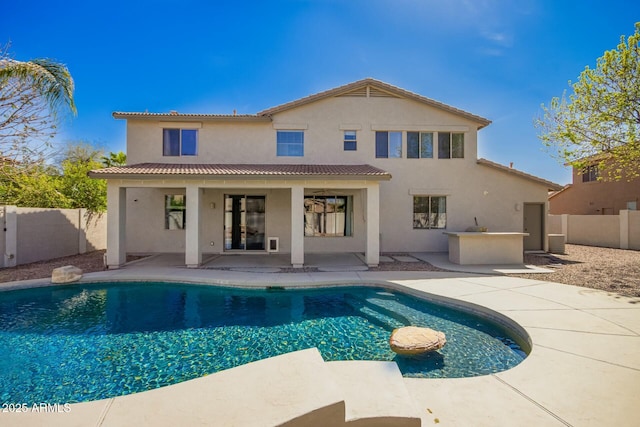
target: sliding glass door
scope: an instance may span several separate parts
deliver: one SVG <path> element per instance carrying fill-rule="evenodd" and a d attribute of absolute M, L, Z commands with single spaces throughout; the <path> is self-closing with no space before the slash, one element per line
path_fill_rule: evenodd
<path fill-rule="evenodd" d="M 229 195 L 225 195 L 225 216 L 224 220 L 225 246 L 225 250 L 265 250 L 265 196 Z"/>

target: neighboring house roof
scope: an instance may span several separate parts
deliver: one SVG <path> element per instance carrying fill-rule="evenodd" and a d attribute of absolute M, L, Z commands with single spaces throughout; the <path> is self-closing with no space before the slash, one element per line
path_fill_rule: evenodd
<path fill-rule="evenodd" d="M 549 198 L 550 199 L 564 192 L 572 187 L 572 184 L 567 184 L 559 190 L 555 191 L 548 196 Z"/>
<path fill-rule="evenodd" d="M 557 191 L 561 190 L 563 186 L 541 178 L 526 173 L 509 167 L 498 164 L 483 158 L 477 160 L 478 164 L 493 168 L 498 170 L 504 172 L 523 178 L 533 181 L 539 184 L 545 185 L 550 190 Z"/>
<path fill-rule="evenodd" d="M 321 92 L 270 108 L 255 114 L 229 114 L 200 114 L 180 113 L 173 111 L 166 113 L 132 112 L 113 112 L 112 117 L 119 119 L 161 119 L 169 121 L 176 121 L 188 119 L 210 121 L 271 121 L 271 116 L 280 112 L 295 108 L 330 97 L 343 96 L 364 96 L 368 94 L 372 97 L 388 97 L 405 98 L 440 109 L 478 123 L 480 129 L 490 124 L 490 120 L 470 113 L 431 99 L 372 78 L 367 78 Z"/>
<path fill-rule="evenodd" d="M 304 164 L 176 164 L 154 163 L 142 163 L 133 165 L 119 166 L 89 171 L 89 176 L 93 178 L 116 178 L 147 177 L 165 177 L 169 175 L 185 176 L 246 177 L 271 177 L 275 178 L 290 177 L 332 177 L 336 178 L 355 177 L 382 180 L 388 180 L 392 178 L 388 172 L 369 165 L 326 165 Z"/>

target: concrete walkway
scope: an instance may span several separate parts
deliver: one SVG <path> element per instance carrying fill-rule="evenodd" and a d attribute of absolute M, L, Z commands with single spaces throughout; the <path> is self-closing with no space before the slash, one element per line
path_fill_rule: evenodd
<path fill-rule="evenodd" d="M 532 351 L 525 361 L 511 370 L 482 377 L 455 379 L 403 379 L 422 420 L 422 425 L 461 426 L 606 426 L 636 426 L 640 417 L 640 300 L 595 290 L 535 280 L 535 274 L 531 279 L 491 276 L 479 273 L 449 272 L 386 272 L 352 271 L 288 273 L 268 273 L 179 268 L 138 263 L 122 269 L 84 275 L 86 281 L 119 280 L 179 280 L 187 282 L 251 286 L 279 285 L 292 286 L 311 286 L 329 283 L 373 283 L 448 298 L 493 310 L 514 320 L 524 328 L 532 339 Z M 85 404 L 74 405 L 68 414 L 0 414 L 0 425 L 82 425 L 85 420 L 91 425 L 104 425 L 105 413 L 88 414 Z M 189 398 L 206 407 L 209 398 L 195 389 Z M 168 394 L 176 387 L 176 401 L 185 401 L 186 387 L 171 386 L 166 388 Z M 201 425 L 224 425 L 224 420 L 202 420 Z M 168 408 L 165 425 L 176 424 Z M 1 286 L 6 289 L 25 286 L 15 283 Z M 44 285 L 44 281 L 31 281 L 30 286 Z M 148 392 L 138 394 L 138 399 L 143 399 Z"/>

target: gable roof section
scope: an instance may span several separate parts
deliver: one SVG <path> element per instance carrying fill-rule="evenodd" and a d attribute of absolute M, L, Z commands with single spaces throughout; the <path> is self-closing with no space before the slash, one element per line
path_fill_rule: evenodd
<path fill-rule="evenodd" d="M 367 78 L 354 82 L 321 92 L 264 110 L 258 113 L 259 116 L 270 116 L 277 113 L 298 107 L 327 98 L 341 96 L 363 96 L 378 97 L 392 97 L 410 99 L 448 112 L 466 118 L 479 124 L 478 130 L 490 124 L 490 120 L 450 106 L 434 100 L 400 88 L 371 78 Z"/>
<path fill-rule="evenodd" d="M 546 186 L 548 190 L 558 191 L 562 189 L 563 186 L 541 178 L 526 173 L 512 168 L 495 163 L 483 158 L 477 160 L 478 164 L 482 165 L 504 172 L 532 181 L 538 184 Z"/>
<path fill-rule="evenodd" d="M 326 165 L 304 164 L 176 164 L 154 163 L 142 163 L 133 165 L 119 166 L 89 171 L 89 177 L 106 179 L 119 178 L 137 178 L 141 177 L 160 178 L 174 177 L 178 178 L 191 177 L 208 177 L 217 178 L 222 177 L 245 178 L 293 178 L 297 177 L 308 178 L 344 178 L 355 177 L 359 179 L 386 180 L 391 179 L 391 175 L 387 172 L 369 165 Z"/>
<path fill-rule="evenodd" d="M 367 97 L 388 97 L 408 99 L 463 117 L 478 124 L 478 130 L 492 123 L 487 119 L 445 104 L 372 78 L 367 78 L 311 95 L 264 110 L 256 114 L 197 114 L 172 112 L 166 113 L 134 112 L 113 112 L 112 116 L 117 119 L 142 119 L 155 120 L 160 119 L 168 121 L 193 120 L 212 121 L 271 121 L 271 116 L 280 112 L 306 105 L 326 98 L 342 96 Z"/>

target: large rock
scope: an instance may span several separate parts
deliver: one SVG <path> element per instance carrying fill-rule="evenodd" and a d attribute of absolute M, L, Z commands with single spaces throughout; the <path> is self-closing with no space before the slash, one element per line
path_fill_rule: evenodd
<path fill-rule="evenodd" d="M 71 265 L 55 268 L 52 273 L 51 282 L 55 284 L 69 283 L 77 281 L 81 279 L 83 273 L 81 269 Z"/>
<path fill-rule="evenodd" d="M 446 344 L 446 335 L 442 332 L 433 330 L 429 328 L 412 326 L 395 329 L 392 333 L 389 341 L 391 349 L 396 353 L 403 355 L 416 355 L 440 349 Z"/>

